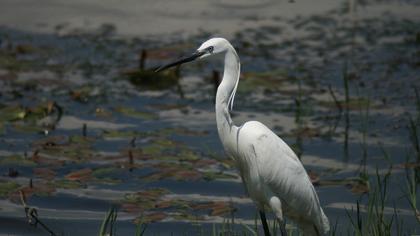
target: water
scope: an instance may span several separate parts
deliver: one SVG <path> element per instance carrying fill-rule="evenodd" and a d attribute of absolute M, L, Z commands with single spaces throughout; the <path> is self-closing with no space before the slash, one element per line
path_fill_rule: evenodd
<path fill-rule="evenodd" d="M 100 224 L 111 206 L 119 208 L 117 234 L 134 233 L 134 219 L 150 220 L 146 233 L 183 234 L 210 233 L 214 224 L 231 218 L 233 208 L 236 221 L 254 226 L 255 208 L 245 194 L 232 162 L 224 154 L 215 128 L 213 70 L 221 70 L 221 61 L 199 62 L 182 67 L 179 81 L 171 74 L 154 83 L 155 75 L 137 72 L 140 50 L 147 49 L 146 68 L 151 68 L 192 51 L 222 24 L 210 16 L 235 8 L 230 1 L 217 1 L 188 7 L 209 6 L 206 19 L 212 27 L 203 27 L 202 21 L 192 25 L 191 32 L 168 37 L 150 36 L 158 32 L 170 36 L 167 23 L 164 28 L 145 27 L 133 37 L 126 31 L 133 28 L 131 20 L 124 28 L 115 18 L 115 27 L 108 24 L 92 31 L 98 24 L 76 26 L 72 20 L 64 29 L 52 30 L 59 23 L 53 16 L 45 27 L 31 25 L 23 19 L 13 24 L 7 20 L 0 29 L 0 117 L 0 198 L 0 232 L 23 235 L 46 234 L 42 229 L 28 226 L 18 191 L 23 190 L 28 205 L 37 208 L 40 219 L 56 233 L 91 235 L 99 231 Z M 356 208 L 356 200 L 366 205 L 368 190 L 373 193 L 377 169 L 382 178 L 392 166 L 385 217 L 391 217 L 395 206 L 406 234 L 419 232 L 419 227 L 406 197 L 406 163 L 415 163 L 415 153 L 409 137 L 409 117 L 417 119 L 415 88 L 419 88 L 419 20 L 412 12 L 419 7 L 415 2 L 369 2 L 365 5 L 358 5 L 353 13 L 349 12 L 346 2 L 312 9 L 303 1 L 291 4 L 263 1 L 255 13 L 247 8 L 257 2 L 247 1 L 238 15 L 226 17 L 226 27 L 221 27 L 218 35 L 233 30 L 229 38 L 241 57 L 243 71 L 232 115 L 236 125 L 251 119 L 261 121 L 271 128 L 299 154 L 306 168 L 316 180 L 316 189 L 323 207 L 332 224 L 337 223 L 339 233 L 346 233 L 351 224 L 346 212 Z M 192 22 L 206 14 L 190 14 L 183 18 L 184 10 L 178 8 L 167 14 L 154 5 L 154 12 L 160 12 L 163 18 L 180 22 Z M 277 17 L 273 9 L 280 6 L 295 8 L 295 12 Z M 366 170 L 371 183 L 369 189 L 358 177 Z M 344 73 L 348 78 L 349 103 L 345 103 Z M 9 6 L 21 12 L 20 7 L 6 1 Z M 194 33 L 200 26 L 209 32 Z M 335 102 L 332 93 L 340 103 L 341 113 Z M 121 11 L 127 11 L 129 3 L 125 2 Z M 239 19 L 247 19 L 243 25 Z M 245 230 L 237 225 L 237 230 Z"/>

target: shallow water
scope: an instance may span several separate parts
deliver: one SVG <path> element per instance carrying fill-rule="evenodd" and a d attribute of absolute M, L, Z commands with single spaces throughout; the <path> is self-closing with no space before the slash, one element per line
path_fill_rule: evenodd
<path fill-rule="evenodd" d="M 41 229 L 28 226 L 18 190 L 25 192 L 27 204 L 37 208 L 40 219 L 58 234 L 75 234 L 90 235 L 98 232 L 102 220 L 111 206 L 118 206 L 117 234 L 135 232 L 134 220 L 139 217 L 148 224 L 147 234 L 210 234 L 214 223 L 220 225 L 234 214 L 235 220 L 253 226 L 256 212 L 254 206 L 246 196 L 233 164 L 224 154 L 216 130 L 213 107 L 214 95 L 213 71 L 221 69 L 221 61 L 199 62 L 182 67 L 179 80 L 172 74 L 156 77 L 137 71 L 141 49 L 147 49 L 146 68 L 151 68 L 192 51 L 204 39 L 215 33 L 211 26 L 207 32 L 193 33 L 168 38 L 127 36 L 116 22 L 117 35 L 109 25 L 90 32 L 70 24 L 71 30 L 50 32 L 44 28 L 21 29 L 25 22 L 15 25 L 5 22 L 0 31 L 0 135 L 0 218 L 0 232 L 24 235 L 45 234 Z M 345 2 L 306 14 L 307 7 L 298 1 L 296 14 L 276 18 L 269 9 L 278 3 L 268 2 L 252 15 L 247 15 L 247 4 L 255 4 L 248 1 L 239 17 L 253 23 L 240 26 L 235 17 L 227 24 L 237 32 L 230 37 L 241 58 L 243 71 L 232 115 L 236 125 L 251 119 L 261 121 L 271 128 L 298 153 L 307 170 L 312 173 L 322 205 L 332 224 L 337 223 L 339 234 L 348 232 L 350 224 L 346 211 L 353 215 L 357 200 L 366 205 L 368 191 L 372 192 L 375 187 L 376 170 L 382 177 L 392 166 L 385 217 L 392 217 L 394 205 L 403 223 L 404 233 L 418 233 L 420 229 L 405 195 L 407 181 L 405 163 L 415 163 L 415 153 L 409 137 L 409 115 L 415 119 L 418 115 L 415 91 L 419 86 L 419 30 L 420 21 L 409 12 L 420 7 L 413 1 L 400 2 L 397 8 L 394 2 L 376 2 L 358 6 L 353 15 L 349 14 Z M 370 181 L 369 189 L 359 177 L 365 168 Z M 345 103 L 344 74 L 348 77 L 349 102 Z M 183 12 L 174 10 L 173 14 L 161 14 L 166 19 L 177 19 Z M 227 9 L 232 8 L 230 1 L 218 1 L 217 9 L 222 5 Z M 340 103 L 341 113 L 328 87 Z M 189 15 L 189 21 L 201 16 Z M 48 23 L 52 26 L 60 23 L 52 20 Z M 238 223 L 237 230 L 247 231 Z M 209 3 L 196 3 L 198 7 Z"/>

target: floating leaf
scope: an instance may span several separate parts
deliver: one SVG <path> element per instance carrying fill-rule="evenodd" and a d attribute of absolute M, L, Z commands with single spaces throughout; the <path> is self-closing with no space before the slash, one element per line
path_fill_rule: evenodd
<path fill-rule="evenodd" d="M 363 179 L 357 178 L 347 178 L 349 179 L 333 180 L 319 180 L 318 183 L 321 186 L 345 186 L 349 188 L 351 192 L 358 194 L 363 193 L 369 192 L 370 187 L 369 186 L 368 182 L 364 181 Z"/>
<path fill-rule="evenodd" d="M 93 176 L 97 178 L 101 178 L 108 177 L 108 176 L 116 173 L 120 170 L 114 167 L 102 167 L 93 170 L 92 175 Z"/>
<path fill-rule="evenodd" d="M 62 135 L 52 135 L 45 138 L 37 140 L 33 142 L 33 146 L 53 146 L 62 145 L 66 144 L 69 140 L 70 139 L 66 136 Z"/>
<path fill-rule="evenodd" d="M 160 201 L 155 204 L 155 208 L 159 209 L 163 209 L 172 207 L 173 206 L 173 202 L 170 200 L 166 200 L 164 201 Z"/>
<path fill-rule="evenodd" d="M 367 182 L 363 181 L 355 181 L 351 183 L 346 185 L 346 186 L 350 188 L 351 192 L 357 194 L 361 194 L 369 192 L 369 186 Z"/>
<path fill-rule="evenodd" d="M 166 218 L 167 216 L 167 214 L 163 212 L 150 212 L 152 213 L 148 213 L 137 219 L 135 221 L 136 224 L 141 222 L 142 223 L 150 223 L 160 221 Z"/>
<path fill-rule="evenodd" d="M 0 158 L 0 165 L 8 166 L 13 165 L 30 166 L 34 166 L 35 164 L 31 159 L 27 158 L 23 157 L 25 156 L 14 154 L 16 155 L 12 155 L 3 157 Z"/>
<path fill-rule="evenodd" d="M 209 181 L 219 179 L 236 179 L 237 177 L 237 176 L 232 174 L 224 173 L 220 171 L 219 172 L 213 171 L 202 171 L 203 175 L 205 180 Z"/>
<path fill-rule="evenodd" d="M 45 130 L 43 128 L 38 126 L 35 124 L 20 122 L 15 122 L 12 127 L 17 131 L 19 132 L 28 133 L 40 133 Z"/>
<path fill-rule="evenodd" d="M 211 211 L 210 215 L 213 216 L 220 216 L 225 215 L 230 213 L 235 209 L 230 206 L 232 205 L 225 202 L 220 202 L 216 201 L 218 202 L 213 202 L 197 203 L 192 206 L 193 209 L 198 210 L 208 209 Z"/>
<path fill-rule="evenodd" d="M 25 109 L 21 107 L 13 106 L 9 106 L 11 107 L 5 107 L 1 109 L 0 110 L 0 121 L 4 122 L 7 121 L 12 121 L 21 120 L 25 118 L 26 114 L 27 114 Z"/>
<path fill-rule="evenodd" d="M 52 182 L 51 183 L 55 188 L 70 189 L 78 189 L 86 186 L 83 185 L 83 184 L 78 181 L 73 181 L 65 179 L 58 179 L 60 180 L 55 180 Z"/>
<path fill-rule="evenodd" d="M 49 196 L 56 191 L 55 187 L 50 184 L 46 182 L 37 182 L 32 185 L 34 186 L 27 186 L 19 189 L 9 195 L 9 198 L 14 202 L 21 202 L 20 199 L 20 192 L 24 192 L 23 193 L 26 198 L 30 198 L 32 195 L 43 196 Z"/>
<path fill-rule="evenodd" d="M 198 160 L 199 158 L 199 156 L 197 154 L 190 150 L 186 149 L 182 149 L 177 156 L 180 161 L 191 161 Z"/>
<path fill-rule="evenodd" d="M 210 159 L 200 159 L 198 160 L 194 162 L 193 162 L 195 167 L 198 168 L 208 167 L 214 165 L 218 163 L 216 160 Z"/>
<path fill-rule="evenodd" d="M 141 135 L 142 134 L 133 130 L 104 130 L 103 133 L 103 137 L 106 138 L 131 138 L 136 137 Z"/>
<path fill-rule="evenodd" d="M 10 181 L 1 181 L 0 184 L 0 198 L 4 198 L 6 197 L 11 193 L 16 191 L 20 186 L 20 185 L 14 182 Z"/>
<path fill-rule="evenodd" d="M 55 179 L 53 178 L 56 176 L 56 172 L 52 170 L 49 168 L 34 168 L 33 171 L 34 175 L 37 177 L 49 180 Z"/>
<path fill-rule="evenodd" d="M 164 195 L 168 194 L 170 192 L 166 189 L 160 188 L 153 188 L 151 189 L 145 190 L 134 193 L 126 194 L 122 202 L 122 207 L 124 211 L 131 212 L 143 212 L 147 210 L 154 209 L 156 205 L 160 200 L 160 198 Z"/>
<path fill-rule="evenodd" d="M 167 189 L 161 188 L 154 188 L 146 190 L 145 190 L 130 194 L 125 195 L 125 201 L 131 202 L 135 202 L 147 200 L 156 200 L 160 197 L 166 194 L 170 193 Z"/>
<path fill-rule="evenodd" d="M 173 213 L 172 217 L 177 220 L 186 221 L 196 221 L 205 220 L 204 216 L 194 215 L 190 213 L 184 212 L 178 212 L 174 214 Z"/>
<path fill-rule="evenodd" d="M 92 176 L 95 177 L 94 181 L 97 182 L 108 184 L 116 184 L 121 183 L 121 180 L 119 178 L 115 177 L 120 171 L 120 169 L 113 167 L 101 167 L 103 168 L 98 168 L 94 170 L 93 169 Z"/>
<path fill-rule="evenodd" d="M 202 175 L 200 172 L 193 170 L 180 170 L 182 171 L 177 171 L 171 176 L 174 180 L 183 181 L 196 181 L 200 179 L 201 179 Z"/>
<path fill-rule="evenodd" d="M 165 178 L 170 178 L 168 177 L 172 176 L 172 173 L 167 173 L 160 171 L 158 171 L 153 173 L 142 177 L 140 178 L 144 181 L 151 181 L 149 182 L 157 181 L 161 180 Z"/>
<path fill-rule="evenodd" d="M 91 137 L 87 137 L 82 135 L 72 135 L 74 136 L 70 136 L 69 142 L 72 144 L 77 144 L 85 146 L 89 146 L 95 140 Z"/>
<path fill-rule="evenodd" d="M 85 181 L 91 178 L 92 172 L 93 171 L 89 168 L 85 168 L 80 170 L 74 171 L 66 175 L 65 178 L 68 180 L 77 181 L 75 180 L 81 181 Z"/>
<path fill-rule="evenodd" d="M 121 209 L 122 207 L 123 211 L 130 213 L 138 213 L 143 212 L 147 209 L 144 208 L 144 204 L 143 206 L 136 203 L 126 202 L 121 204 Z M 148 209 L 152 208 L 150 207 L 151 208 L 146 208 Z"/>
<path fill-rule="evenodd" d="M 224 202 L 215 202 L 211 209 L 211 211 L 210 215 L 213 216 L 222 216 L 227 214 L 231 214 L 233 210 L 235 209 L 231 207 L 231 205 Z"/>
<path fill-rule="evenodd" d="M 116 111 L 121 113 L 127 116 L 135 118 L 139 118 L 144 120 L 148 120 L 157 119 L 158 117 L 159 116 L 155 114 L 150 112 L 139 111 L 129 107 L 119 107 L 115 109 Z"/>
<path fill-rule="evenodd" d="M 79 102 L 84 103 L 88 102 L 90 98 L 92 98 L 98 96 L 100 92 L 99 88 L 96 86 L 89 85 L 85 85 L 83 86 L 69 91 L 69 94 L 72 99 Z"/>
<path fill-rule="evenodd" d="M 36 163 L 42 165 L 46 165 L 51 167 L 52 166 L 56 167 L 57 166 L 62 166 L 66 163 L 65 162 L 64 160 L 55 159 L 54 157 L 48 157 L 38 154 L 40 153 L 36 153 L 32 156 L 31 160 Z"/>

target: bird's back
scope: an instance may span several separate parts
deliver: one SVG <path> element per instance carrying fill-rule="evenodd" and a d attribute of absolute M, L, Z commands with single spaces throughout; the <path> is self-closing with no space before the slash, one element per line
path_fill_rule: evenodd
<path fill-rule="evenodd" d="M 281 200 L 284 214 L 296 222 L 309 234 L 313 234 L 317 231 L 322 234 L 326 233 L 329 229 L 329 223 L 320 205 L 318 197 L 312 184 L 302 164 L 293 151 L 286 143 L 263 124 L 256 121 L 251 121 L 238 128 L 236 154 L 238 159 L 242 158 L 243 164 L 248 166 L 242 168 L 241 174 L 246 182 L 247 174 L 253 183 L 248 184 L 247 190 L 254 201 L 261 201 L 263 197 L 261 193 L 254 193 L 263 190 L 266 203 L 270 194 L 277 196 Z M 263 186 L 257 186 L 257 183 L 262 183 Z"/>

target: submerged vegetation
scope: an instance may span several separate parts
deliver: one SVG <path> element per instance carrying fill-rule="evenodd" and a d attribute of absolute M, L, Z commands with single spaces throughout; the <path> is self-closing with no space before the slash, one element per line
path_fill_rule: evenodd
<path fill-rule="evenodd" d="M 27 207 L 38 209 L 40 220 L 57 234 L 78 233 L 108 235 L 130 234 L 135 235 L 157 234 L 222 235 L 261 235 L 261 228 L 255 214 L 255 208 L 245 195 L 233 162 L 225 157 L 216 133 L 213 110 L 215 88 L 220 81 L 220 72 L 198 63 L 187 68 L 179 68 L 157 77 L 152 72 L 156 66 L 166 60 L 191 51 L 196 43 L 212 34 L 207 32 L 186 38 L 173 39 L 169 42 L 131 38 L 120 38 L 112 34 L 113 30 L 109 25 L 96 32 L 88 33 L 75 31 L 66 35 L 56 34 L 36 34 L 0 27 L 0 216 L 14 222 L 25 217 L 25 210 L 21 198 L 25 195 Z M 356 23 L 340 15 L 347 9 L 339 9 L 322 16 L 272 19 L 273 23 L 240 31 L 232 39 L 241 57 L 243 71 L 233 114 L 236 123 L 251 119 L 259 120 L 271 127 L 298 153 L 317 189 L 321 202 L 330 220 L 333 235 L 407 235 L 420 233 L 419 185 L 420 181 L 420 125 L 419 66 L 420 59 L 419 22 L 386 15 L 380 18 L 362 18 Z M 17 221 L 17 228 L 7 228 L 0 221 L 0 233 L 20 232 L 27 224 L 22 221 Z M 299 235 L 298 229 L 290 222 L 286 222 L 289 235 Z M 28 229 L 32 232 L 46 233 L 39 227 Z M 273 220 L 271 230 L 277 233 L 278 227 Z M 289 26 L 297 33 L 291 38 Z"/>

